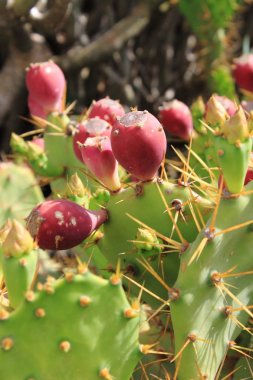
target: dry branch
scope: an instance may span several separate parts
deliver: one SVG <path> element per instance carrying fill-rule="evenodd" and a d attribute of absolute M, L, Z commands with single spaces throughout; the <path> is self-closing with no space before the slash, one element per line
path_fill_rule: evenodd
<path fill-rule="evenodd" d="M 126 17 L 117 23 L 108 31 L 85 47 L 77 46 L 71 49 L 63 56 L 54 58 L 55 61 L 62 67 L 64 71 L 78 70 L 85 66 L 89 66 L 94 63 L 102 59 L 111 55 L 114 51 L 118 50 L 130 39 L 137 35 L 145 28 L 149 21 L 149 9 L 146 4 L 142 4 L 138 7 L 136 7 L 130 16 Z"/>

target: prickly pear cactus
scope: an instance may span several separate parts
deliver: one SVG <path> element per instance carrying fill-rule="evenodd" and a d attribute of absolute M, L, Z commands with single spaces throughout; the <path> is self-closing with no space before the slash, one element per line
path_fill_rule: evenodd
<path fill-rule="evenodd" d="M 86 115 L 69 118 L 69 108 L 65 108 L 65 78 L 55 65 L 50 62 L 31 66 L 28 79 L 29 106 L 32 117 L 44 128 L 43 140 L 38 144 L 13 135 L 12 146 L 16 159 L 27 162 L 38 176 L 51 183 L 52 198 L 41 203 L 42 197 L 34 179 L 25 175 L 29 169 L 6 163 L 0 165 L 2 210 L 0 227 L 8 217 L 26 218 L 28 232 L 13 221 L 12 231 L 7 223 L 0 235 L 1 276 L 0 319 L 0 380 L 81 380 L 139 380 L 155 378 L 162 380 L 239 379 L 252 375 L 251 364 L 247 365 L 252 353 L 251 328 L 253 293 L 252 276 L 253 186 L 249 172 L 252 165 L 252 117 L 230 99 L 215 94 L 206 104 L 199 98 L 192 108 L 195 132 L 190 124 L 178 135 L 190 141 L 188 158 L 175 149 L 180 162 L 173 162 L 172 167 L 178 171 L 178 177 L 172 181 L 167 177 L 166 135 L 158 119 L 146 111 L 133 111 L 126 113 L 119 103 L 106 98 L 92 105 Z M 224 28 L 232 16 L 236 2 L 228 0 L 217 5 L 212 1 L 196 2 L 198 9 L 194 31 L 201 31 L 206 22 L 202 16 L 213 26 Z M 76 258 L 70 269 L 63 265 L 62 272 L 54 272 L 54 278 L 48 276 L 38 256 L 38 246 L 43 249 L 68 251 Z M 219 56 L 222 38 L 215 30 L 215 50 L 208 53 L 208 70 L 213 69 L 210 58 Z M 195 10 L 186 1 L 181 0 L 179 6 L 188 17 L 195 17 Z M 39 72 L 42 85 L 35 85 L 29 78 L 35 72 Z M 213 31 L 207 31 L 202 37 L 203 45 L 213 36 Z M 51 70 L 45 70 L 47 65 L 58 72 L 55 78 Z M 224 85 L 221 74 L 215 78 Z M 45 87 L 50 93 L 49 100 L 45 93 Z M 239 359 L 238 354 L 244 355 L 244 362 Z M 87 265 L 82 263 L 82 258 L 88 261 Z M 184 109 L 176 106 L 179 113 Z"/>
<path fill-rule="evenodd" d="M 103 252 L 112 263 L 118 262 L 119 254 L 123 254 L 122 258 L 131 254 L 133 247 L 131 240 L 135 239 L 138 226 L 143 224 L 156 231 L 159 235 L 168 236 L 180 242 L 179 232 L 182 239 L 181 243 L 190 242 L 196 237 L 198 231 L 189 204 L 191 202 L 202 211 L 205 218 L 209 215 L 213 205 L 211 202 L 190 190 L 185 186 L 160 180 L 151 182 L 137 184 L 126 189 L 118 193 L 111 197 L 106 207 L 109 213 L 108 221 L 104 225 L 104 237 L 100 242 L 100 246 Z M 173 232 L 173 223 L 177 226 Z M 156 207 L 155 213 L 152 204 Z"/>
<path fill-rule="evenodd" d="M 122 268 L 133 275 L 133 279 L 139 283 L 144 280 L 146 289 L 167 300 L 168 286 L 172 285 L 176 278 L 179 264 L 179 256 L 176 252 L 184 250 L 188 243 L 194 240 L 198 232 L 198 226 L 195 219 L 196 207 L 203 212 L 203 218 L 207 219 L 212 209 L 213 203 L 190 191 L 187 187 L 163 181 L 154 181 L 135 185 L 135 187 L 130 187 L 112 196 L 106 207 L 109 215 L 108 221 L 103 226 L 104 237 L 97 243 L 102 253 L 113 266 L 120 260 Z M 139 240 L 138 233 L 138 227 L 143 227 L 160 238 L 161 242 L 154 242 L 154 250 L 139 250 L 138 245 Z M 144 292 L 143 299 L 157 307 L 156 300 Z M 162 279 L 166 278 L 167 286 Z M 156 206 L 155 212 L 151 204 Z M 131 284 L 132 292 L 135 287 Z"/>
<path fill-rule="evenodd" d="M 235 340 L 242 329 L 247 330 L 247 324 L 248 318 L 253 316 L 250 307 L 253 300 L 253 285 L 249 278 L 252 273 L 252 246 L 253 240 L 252 227 L 253 223 L 252 216 L 253 202 L 252 195 L 246 195 L 252 192 L 253 187 L 252 182 L 247 188 L 244 195 L 227 199 L 217 200 L 216 210 L 211 218 L 194 243 L 182 254 L 179 275 L 174 287 L 179 295 L 171 304 L 171 312 L 175 336 L 176 357 L 178 362 L 178 375 L 180 379 L 197 379 L 200 374 L 204 378 L 214 379 L 217 374 L 223 359 L 229 349 L 236 348 Z M 187 318 L 185 318 L 185 310 L 187 310 Z"/>
<path fill-rule="evenodd" d="M 32 172 L 28 167 L 17 165 L 11 162 L 1 162 L 0 167 L 0 229 L 8 218 L 22 220 L 26 217 L 31 209 L 37 204 L 43 200 L 43 195 L 39 186 Z"/>
<path fill-rule="evenodd" d="M 0 371 L 1 379 L 28 379 L 45 380 L 68 379 L 78 380 L 83 378 L 91 380 L 108 379 L 117 379 L 128 380 L 135 366 L 142 355 L 138 340 L 139 322 L 139 308 L 132 308 L 127 300 L 119 278 L 113 277 L 109 280 L 104 280 L 84 269 L 84 273 L 75 275 L 71 273 L 67 273 L 64 279 L 54 281 L 50 278 L 39 293 L 28 292 L 22 305 L 10 316 L 2 312 L 2 318 L 0 322 L 0 340 L 1 344 L 0 357 Z"/>

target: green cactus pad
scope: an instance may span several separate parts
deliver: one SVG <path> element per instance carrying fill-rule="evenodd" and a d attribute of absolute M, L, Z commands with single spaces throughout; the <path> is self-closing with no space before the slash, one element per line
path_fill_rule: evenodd
<path fill-rule="evenodd" d="M 48 161 L 52 167 L 56 167 L 58 171 L 55 175 L 64 174 L 64 178 L 61 178 L 61 180 L 65 181 L 65 186 L 70 177 L 77 172 L 85 187 L 94 190 L 94 185 L 98 186 L 97 185 L 92 178 L 87 176 L 88 170 L 85 165 L 78 160 L 75 155 L 73 147 L 73 136 L 69 136 L 65 134 L 56 132 L 46 132 L 44 136 L 45 144 L 45 151 L 48 157 Z"/>
<path fill-rule="evenodd" d="M 120 283 L 113 284 L 113 281 L 107 281 L 87 272 L 82 275 L 67 275 L 66 279 L 58 280 L 54 283 L 49 282 L 44 290 L 34 296 L 30 293 L 19 309 L 6 319 L 0 321 L 0 379 L 17 380 L 25 380 L 29 379 L 40 380 L 76 380 L 87 379 L 91 380 L 112 379 L 129 380 L 135 366 L 142 355 L 139 348 L 138 338 L 139 324 L 139 317 L 127 318 L 125 313 L 130 307 Z"/>
<path fill-rule="evenodd" d="M 141 284 L 144 282 L 147 289 L 166 300 L 168 299 L 168 287 L 163 285 L 155 278 L 153 274 L 146 270 L 141 262 L 147 260 L 159 278 L 165 278 L 170 287 L 176 279 L 179 265 L 179 253 L 161 253 L 154 250 L 150 252 L 140 252 L 131 241 L 135 241 L 140 224 L 129 217 L 130 215 L 154 230 L 159 233 L 172 238 L 177 241 L 180 241 L 179 237 L 173 227 L 173 222 L 166 210 L 166 206 L 160 194 L 159 189 L 163 195 L 169 208 L 175 219 L 183 237 L 188 242 L 192 242 L 197 235 L 198 231 L 187 203 L 190 200 L 193 204 L 196 202 L 203 215 L 204 219 L 208 217 L 212 203 L 194 194 L 188 187 L 176 185 L 165 181 L 160 183 L 152 182 L 146 183 L 128 188 L 110 197 L 107 207 L 109 214 L 109 219 L 103 226 L 104 237 L 98 243 L 99 247 L 109 263 L 115 265 L 120 258 L 121 265 L 128 273 L 130 267 L 130 275 L 133 274 L 134 280 Z M 159 301 L 144 292 L 143 299 L 155 307 L 159 306 Z M 183 206 L 181 214 L 174 210 L 172 205 L 174 200 L 181 202 Z M 140 291 L 139 287 L 131 284 L 131 291 Z"/>
<path fill-rule="evenodd" d="M 69 155 L 71 152 L 71 148 L 72 138 L 60 132 L 47 132 L 44 134 L 45 146 L 45 151 L 47 155 L 49 162 L 53 164 L 56 167 L 60 167 L 63 171 L 65 167 L 67 167 L 69 163 Z"/>
<path fill-rule="evenodd" d="M 173 208 L 171 202 L 176 199 L 181 201 L 184 209 L 183 214 L 184 218 L 179 216 L 177 224 L 185 240 L 190 242 L 195 239 L 197 232 L 197 228 L 187 204 L 188 201 L 196 202 L 200 211 L 203 213 L 204 218 L 208 217 L 212 203 L 195 194 L 187 187 L 178 185 L 164 181 L 160 183 L 152 182 L 143 183 L 126 189 L 112 196 L 107 205 L 107 209 L 109 213 L 109 219 L 104 225 L 104 238 L 98 243 L 102 251 L 111 263 L 116 263 L 119 257 L 123 257 L 122 253 L 126 255 L 127 253 L 131 254 L 134 245 L 129 240 L 135 240 L 139 224 L 131 219 L 131 216 L 137 219 L 152 229 L 166 236 L 171 236 L 173 224 L 171 219 L 166 211 L 166 207 L 160 194 L 159 189 L 163 195 L 169 208 Z M 177 241 L 180 240 L 175 231 L 171 237 Z M 172 214 L 175 219 L 175 212 L 173 209 Z"/>
<path fill-rule="evenodd" d="M 10 307 L 16 308 L 22 301 L 26 292 L 30 287 L 35 275 L 37 265 L 38 257 L 38 252 L 35 250 L 31 251 L 31 252 L 23 254 L 18 257 L 6 257 L 3 255 L 1 256 L 4 278 L 8 292 L 8 298 L 10 302 Z"/>
<path fill-rule="evenodd" d="M 179 295 L 178 299 L 171 303 L 171 313 L 175 336 L 176 354 L 186 345 L 181 354 L 179 370 L 179 380 L 199 379 L 199 374 L 207 375 L 209 380 L 214 379 L 229 347 L 230 342 L 235 340 L 244 326 L 246 326 L 251 311 L 245 312 L 247 305 L 252 305 L 253 299 L 253 287 L 252 276 L 241 273 L 252 271 L 252 254 L 253 234 L 252 224 L 253 196 L 242 195 L 238 198 L 233 198 L 221 200 L 214 227 L 214 238 L 208 229 L 211 222 L 207 223 L 207 230 L 202 231 L 191 247 L 186 250 L 181 259 L 181 268 L 177 281 L 174 286 L 177 290 Z M 198 259 L 193 257 L 204 238 L 210 237 Z M 215 234 L 225 230 L 234 226 L 234 230 L 215 236 Z M 231 274 L 231 277 L 220 278 L 217 274 L 224 273 Z M 236 228 L 239 224 L 248 223 L 244 227 Z M 252 191 L 253 182 L 246 189 Z M 239 274 L 233 277 L 233 272 Z"/>
<path fill-rule="evenodd" d="M 250 137 L 244 142 L 239 143 L 241 144 L 235 145 L 230 143 L 224 138 L 219 136 L 215 136 L 214 140 L 215 144 L 216 155 L 219 166 L 221 167 L 225 182 L 228 189 L 231 193 L 238 193 L 242 190 L 249 162 L 250 154 L 252 146 L 252 141 Z"/>
<path fill-rule="evenodd" d="M 8 218 L 14 219 L 14 218 L 22 222 L 34 206 L 43 201 L 43 196 L 41 191 L 31 170 L 25 166 L 18 166 L 11 162 L 4 162 L 0 164 L 0 186 L 1 190 L 0 195 L 0 229 Z"/>

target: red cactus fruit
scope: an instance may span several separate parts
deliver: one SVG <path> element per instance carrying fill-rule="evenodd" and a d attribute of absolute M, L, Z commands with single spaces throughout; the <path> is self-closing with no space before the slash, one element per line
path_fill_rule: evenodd
<path fill-rule="evenodd" d="M 56 111 L 60 112 L 63 111 L 64 104 L 64 100 L 66 88 L 66 82 L 62 70 L 52 61 L 46 62 L 31 64 L 27 70 L 26 77 L 26 85 L 29 93 L 28 102 L 29 110 L 31 115 L 40 117 L 45 118 L 51 112 Z"/>
<path fill-rule="evenodd" d="M 91 172 L 111 191 L 118 191 L 121 186 L 118 171 L 118 164 L 112 151 L 110 139 L 108 136 L 97 136 L 99 137 L 88 138 L 83 145 L 80 146 L 83 161 Z"/>
<path fill-rule="evenodd" d="M 110 124 L 113 125 L 115 121 L 116 117 L 120 117 L 124 115 L 125 113 L 124 109 L 120 103 L 118 101 L 110 99 L 111 98 L 107 97 L 96 101 L 94 101 L 90 107 L 89 112 L 89 118 L 99 117 L 100 118 L 106 121 Z"/>
<path fill-rule="evenodd" d="M 27 219 L 27 229 L 38 244 L 39 247 L 43 249 L 58 250 L 68 249 L 78 245 L 103 223 L 107 220 L 107 213 L 105 210 L 89 211 L 75 203 L 64 199 L 60 199 L 58 200 L 49 200 L 42 203 L 32 210 Z"/>
<path fill-rule="evenodd" d="M 236 103 L 232 101 L 232 100 L 225 96 L 222 96 L 215 94 L 215 98 L 222 104 L 229 116 L 232 116 L 237 111 L 237 107 Z"/>
<path fill-rule="evenodd" d="M 253 180 L 253 168 L 251 167 L 249 167 L 246 174 L 245 178 L 244 185 L 246 185 L 251 181 Z"/>
<path fill-rule="evenodd" d="M 150 180 L 155 177 L 166 152 L 167 143 L 165 133 L 157 118 L 156 118 L 147 111 L 134 111 L 126 114 L 117 120 L 112 128 L 111 139 L 113 153 L 120 164 L 132 175 L 141 180 Z"/>
<path fill-rule="evenodd" d="M 245 54 L 234 60 L 234 64 L 232 72 L 234 77 L 235 81 L 239 88 L 252 92 L 253 92 L 253 54 Z"/>
<path fill-rule="evenodd" d="M 189 107 L 181 101 L 175 99 L 174 101 L 164 103 L 163 106 L 159 107 L 159 113 L 158 118 L 163 126 L 165 131 L 174 136 L 182 139 L 187 141 L 190 139 L 193 129 L 193 122 L 191 113 Z"/>
<path fill-rule="evenodd" d="M 77 125 L 77 128 L 74 134 L 73 141 L 73 148 L 76 156 L 79 160 L 83 162 L 82 155 L 80 149 L 80 143 L 83 144 L 89 136 L 90 137 L 103 136 L 107 136 L 109 137 L 111 133 L 111 125 L 104 120 L 100 119 L 99 117 L 95 117 L 95 118 L 88 119 Z"/>

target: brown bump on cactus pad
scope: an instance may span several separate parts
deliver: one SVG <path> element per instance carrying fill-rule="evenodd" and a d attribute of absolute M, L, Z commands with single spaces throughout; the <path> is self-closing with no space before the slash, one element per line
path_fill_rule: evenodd
<path fill-rule="evenodd" d="M 132 308 L 129 308 L 125 310 L 124 313 L 124 317 L 128 319 L 134 318 L 139 316 L 139 311 Z"/>
<path fill-rule="evenodd" d="M 44 318 L 46 315 L 45 309 L 41 308 L 37 308 L 35 311 L 35 316 L 39 318 Z"/>
<path fill-rule="evenodd" d="M 14 343 L 13 339 L 9 337 L 4 337 L 6 338 L 3 338 L 1 342 L 1 346 L 4 351 L 8 351 L 11 350 L 14 345 Z"/>
<path fill-rule="evenodd" d="M 109 380 L 113 379 L 112 378 L 112 376 L 111 376 L 108 368 L 102 368 L 99 373 L 99 376 L 104 379 Z"/>
<path fill-rule="evenodd" d="M 91 298 L 90 297 L 86 295 L 82 295 L 79 300 L 79 303 L 81 307 L 88 307 L 86 306 L 90 305 L 91 301 Z"/>
<path fill-rule="evenodd" d="M 70 351 L 71 347 L 71 343 L 70 342 L 65 340 L 65 341 L 60 342 L 59 346 L 60 350 L 66 353 Z"/>

